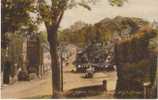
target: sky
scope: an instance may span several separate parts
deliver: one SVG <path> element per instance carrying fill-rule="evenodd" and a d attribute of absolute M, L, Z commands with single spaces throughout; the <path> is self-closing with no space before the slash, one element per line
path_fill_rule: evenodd
<path fill-rule="evenodd" d="M 90 11 L 82 7 L 75 7 L 66 11 L 65 12 L 62 20 L 60 26 L 63 30 L 63 28 L 67 28 L 75 22 L 77 21 L 81 21 L 92 24 L 101 20 L 107 17 L 112 18 L 116 16 L 136 17 L 142 18 L 146 20 L 152 21 L 154 20 L 158 21 L 158 0 L 130 0 L 121 7 L 113 7 L 109 5 L 108 0 L 97 0 L 96 4 L 91 6 L 92 10 Z"/>

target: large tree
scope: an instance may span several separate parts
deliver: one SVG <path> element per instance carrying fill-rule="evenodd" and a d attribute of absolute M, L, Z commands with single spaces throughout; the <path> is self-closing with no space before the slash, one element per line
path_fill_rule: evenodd
<path fill-rule="evenodd" d="M 53 91 L 52 91 L 54 96 L 57 96 L 61 90 L 62 84 L 61 76 L 62 77 L 60 73 L 61 68 L 59 66 L 57 50 L 58 41 L 57 40 L 57 32 L 61 21 L 64 14 L 64 11 L 68 9 L 78 5 L 88 9 L 89 10 L 91 10 L 90 6 L 88 4 L 96 2 L 96 0 L 49 0 L 49 2 L 47 1 L 42 0 L 38 0 L 39 14 L 44 22 L 47 30 L 49 46 L 50 46 L 51 61 L 52 73 L 52 79 Z M 117 4 L 115 5 L 120 6 L 124 3 L 122 2 L 127 0 L 109 0 L 110 4 L 112 5 Z"/>

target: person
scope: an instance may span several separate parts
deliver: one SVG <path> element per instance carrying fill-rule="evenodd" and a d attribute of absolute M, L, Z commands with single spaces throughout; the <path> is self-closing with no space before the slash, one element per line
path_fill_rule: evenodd
<path fill-rule="evenodd" d="M 4 68 L 3 81 L 4 84 L 9 84 L 10 80 L 11 66 L 10 62 L 8 61 L 6 61 L 4 65 Z"/>
<path fill-rule="evenodd" d="M 92 78 L 95 70 L 94 67 L 93 68 L 90 64 L 89 67 L 86 71 L 87 72 L 85 77 Z"/>

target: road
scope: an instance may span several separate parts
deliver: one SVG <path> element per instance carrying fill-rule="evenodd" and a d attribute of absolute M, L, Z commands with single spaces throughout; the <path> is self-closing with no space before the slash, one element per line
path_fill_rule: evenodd
<path fill-rule="evenodd" d="M 2 98 L 25 98 L 37 96 L 44 95 L 50 95 L 51 93 L 51 79 L 50 74 L 49 72 L 46 78 L 46 76 L 42 79 L 36 79 L 29 81 L 22 81 L 14 83 L 14 84 L 2 87 L 2 89 L 1 94 Z"/>
<path fill-rule="evenodd" d="M 1 93 L 2 91 L 2 98 L 25 98 L 36 97 L 44 95 L 51 95 L 51 75 L 49 72 L 48 76 L 41 80 L 42 79 L 38 79 L 30 81 L 22 82 L 18 82 L 12 85 L 10 85 L 3 87 Z M 72 89 L 81 87 L 97 85 L 102 85 L 102 80 L 104 79 L 108 80 L 108 85 L 107 83 L 108 91 L 113 91 L 115 89 L 116 79 L 114 79 L 115 72 L 111 72 L 104 74 L 106 73 L 96 73 L 92 79 L 85 79 L 81 77 L 85 74 L 76 74 L 66 71 L 64 74 L 64 91 L 68 91 Z"/>
<path fill-rule="evenodd" d="M 95 73 L 93 78 L 87 79 L 83 78 L 84 74 L 85 73 L 73 73 L 72 70 L 74 67 L 72 64 L 73 60 L 75 59 L 75 55 L 73 55 L 70 59 L 69 61 L 70 61 L 68 66 L 64 66 L 63 69 L 63 74 L 64 92 L 70 91 L 72 89 L 89 86 L 100 85 L 102 85 L 102 81 L 105 80 L 107 80 L 107 89 L 109 92 L 110 93 L 114 91 L 116 83 L 117 77 L 116 78 L 116 73 L 115 71 L 111 72 L 103 72 Z M 1 90 L 2 90 L 1 92 L 2 98 L 28 98 L 41 96 L 46 95 L 50 95 L 52 94 L 51 91 L 52 90 L 51 85 L 51 72 L 47 72 L 47 74 L 41 79 L 36 79 L 29 81 L 25 81 L 17 82 L 14 84 L 2 87 Z M 110 98 L 112 97 L 100 96 L 100 98 Z M 92 97 L 87 97 L 90 98 L 98 98 L 98 96 L 90 96 Z M 75 52 L 73 53 L 75 54 Z"/>

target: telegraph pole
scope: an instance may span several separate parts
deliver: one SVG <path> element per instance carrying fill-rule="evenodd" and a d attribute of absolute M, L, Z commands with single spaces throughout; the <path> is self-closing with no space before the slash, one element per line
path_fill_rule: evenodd
<path fill-rule="evenodd" d="M 63 48 L 61 46 L 60 57 L 60 68 L 61 66 L 60 70 L 61 68 L 61 73 L 60 71 L 61 75 L 61 92 L 63 92 Z"/>
<path fill-rule="evenodd" d="M 54 67 L 52 73 L 53 78 L 52 76 L 53 90 L 53 98 L 61 98 L 63 95 L 63 53 L 64 49 L 62 45 L 60 44 L 57 48 L 57 54 L 58 58 L 57 56 L 58 60 L 57 58 L 58 63 L 56 67 L 55 65 L 55 69 Z"/>
<path fill-rule="evenodd" d="M 64 92 L 63 91 L 63 55 L 62 51 L 63 53 L 63 49 L 62 45 L 60 45 L 59 50 L 59 65 L 60 69 L 59 67 L 60 71 L 60 93 Z"/>
<path fill-rule="evenodd" d="M 54 71 L 57 73 L 54 75 L 57 75 L 53 77 L 57 79 L 53 80 L 53 81 L 57 81 L 55 82 L 56 84 L 57 82 L 56 87 L 52 87 L 54 88 L 54 91 L 55 95 L 54 93 L 55 98 L 59 98 L 62 97 L 63 87 L 63 61 L 62 54 L 63 50 L 62 49 L 62 45 L 59 45 L 58 49 L 57 53 L 58 51 L 58 70 Z M 59 72 L 56 72 L 57 71 Z"/>

